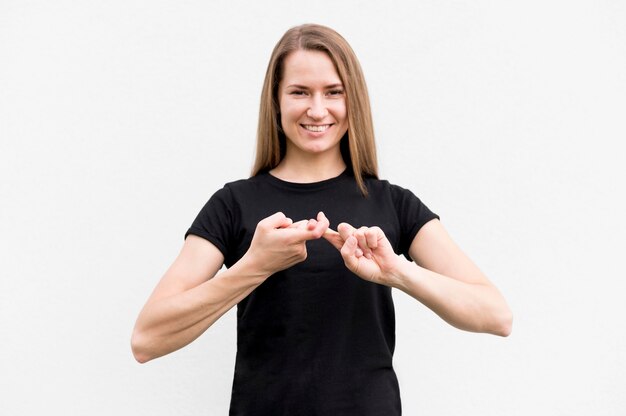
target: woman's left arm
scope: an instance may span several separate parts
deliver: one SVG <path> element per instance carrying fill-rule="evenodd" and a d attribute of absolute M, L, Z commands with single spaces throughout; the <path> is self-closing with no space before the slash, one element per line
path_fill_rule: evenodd
<path fill-rule="evenodd" d="M 425 224 L 416 235 L 409 249 L 409 253 L 415 264 L 401 257 L 394 286 L 420 301 L 436 313 L 448 323 L 460 329 L 476 332 L 484 332 L 507 337 L 512 330 L 512 313 L 502 295 L 465 253 L 456 245 L 439 220 L 434 219 Z"/>
<path fill-rule="evenodd" d="M 338 228 L 339 233 L 328 232 L 324 237 L 340 250 L 347 267 L 363 279 L 399 289 L 418 300 L 450 324 L 462 330 L 489 333 L 502 336 L 509 336 L 512 326 L 512 314 L 505 300 L 498 290 L 454 242 L 438 219 L 434 219 L 425 224 L 416 235 L 409 249 L 409 253 L 414 263 L 395 253 L 381 229 L 377 227 L 363 227 L 356 230 L 348 224 L 342 223 Z"/>

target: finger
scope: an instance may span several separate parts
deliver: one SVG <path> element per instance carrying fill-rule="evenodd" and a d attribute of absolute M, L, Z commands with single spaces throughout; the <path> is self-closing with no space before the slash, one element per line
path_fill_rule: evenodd
<path fill-rule="evenodd" d="M 318 239 L 322 236 L 328 227 L 328 222 L 324 221 L 308 220 L 305 227 L 299 228 L 289 228 L 291 242 L 301 242 L 309 240 Z M 313 226 L 313 228 L 309 227 Z"/>
<path fill-rule="evenodd" d="M 340 223 L 337 228 L 337 230 L 340 235 L 345 242 L 351 235 L 353 235 L 355 231 L 356 233 L 356 229 L 349 224 L 347 223 Z M 358 247 L 358 243 L 355 252 L 355 254 L 357 258 L 362 257 L 364 253 L 362 249 Z"/>
<path fill-rule="evenodd" d="M 292 224 L 292 220 L 288 218 L 281 212 L 277 212 L 277 213 L 265 218 L 259 222 L 259 226 L 269 229 L 273 229 L 287 227 Z"/>
<path fill-rule="evenodd" d="M 365 234 L 367 232 L 368 228 L 369 227 L 362 227 L 360 228 L 354 232 L 353 236 L 357 239 L 358 245 L 358 247 L 362 249 L 364 257 L 368 258 L 368 259 L 372 257 L 371 248 L 368 246 L 367 241 Z"/>
<path fill-rule="evenodd" d="M 289 227 L 292 228 L 298 228 L 305 229 L 308 223 L 308 220 L 302 220 L 295 222 Z"/>
<path fill-rule="evenodd" d="M 327 228 L 323 235 L 324 238 L 333 245 L 336 249 L 341 250 L 345 242 L 338 232 L 335 231 L 330 228 Z"/>
<path fill-rule="evenodd" d="M 293 225 L 293 220 L 290 218 L 285 218 L 281 224 L 274 228 L 287 228 Z"/>
<path fill-rule="evenodd" d="M 346 265 L 350 270 L 355 271 L 357 267 L 358 263 L 358 259 L 356 255 L 357 247 L 357 241 L 355 237 L 351 236 L 345 241 L 345 243 L 340 251 Z"/>
<path fill-rule="evenodd" d="M 344 240 L 348 240 L 346 239 L 353 234 L 356 230 L 356 229 L 349 224 L 347 223 L 340 223 L 337 228 L 338 233 L 339 233 Z"/>
<path fill-rule="evenodd" d="M 365 232 L 365 236 L 367 244 L 370 249 L 375 250 L 378 246 L 378 241 L 382 238 L 380 237 L 384 237 L 384 233 L 382 231 L 379 227 L 371 227 Z"/>
<path fill-rule="evenodd" d="M 312 238 L 316 239 L 321 237 L 329 227 L 329 221 L 321 211 L 317 214 L 317 220 L 310 220 L 315 226 L 312 230 Z"/>

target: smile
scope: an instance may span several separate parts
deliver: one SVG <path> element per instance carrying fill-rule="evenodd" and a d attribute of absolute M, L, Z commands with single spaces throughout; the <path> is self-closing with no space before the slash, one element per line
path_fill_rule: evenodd
<path fill-rule="evenodd" d="M 301 126 L 305 129 L 309 131 L 316 132 L 323 132 L 325 131 L 332 126 L 332 124 L 322 125 L 308 125 L 302 124 Z"/>

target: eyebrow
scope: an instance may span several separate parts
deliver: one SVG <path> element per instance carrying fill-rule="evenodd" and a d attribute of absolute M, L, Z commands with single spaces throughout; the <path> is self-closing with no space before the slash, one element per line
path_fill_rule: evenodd
<path fill-rule="evenodd" d="M 286 87 L 287 88 L 291 88 L 308 89 L 309 87 L 303 85 L 297 84 L 291 84 Z M 324 87 L 326 89 L 339 88 L 343 88 L 343 85 L 340 83 L 334 83 L 336 84 L 331 84 Z"/>

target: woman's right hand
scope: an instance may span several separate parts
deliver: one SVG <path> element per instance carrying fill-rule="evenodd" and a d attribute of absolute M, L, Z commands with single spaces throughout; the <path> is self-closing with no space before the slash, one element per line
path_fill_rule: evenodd
<path fill-rule="evenodd" d="M 282 213 L 277 213 L 258 222 L 250 248 L 243 258 L 223 272 L 216 274 L 224 260 L 222 253 L 211 242 L 191 234 L 186 240 L 178 257 L 162 278 L 139 315 L 132 335 L 132 347 L 135 358 L 140 362 L 145 362 L 184 347 L 199 336 L 227 311 L 247 296 L 269 276 L 306 259 L 305 241 L 321 237 L 330 224 L 321 212 L 315 220 L 305 220 L 294 223 Z"/>
<path fill-rule="evenodd" d="M 306 241 L 320 238 L 329 227 L 329 221 L 322 212 L 318 213 L 317 219 L 303 220 L 295 223 L 280 211 L 262 220 L 258 223 L 249 249 L 244 257 L 262 274 L 268 276 L 292 266 L 303 261 L 307 258 Z"/>

